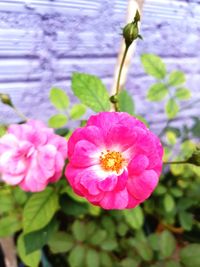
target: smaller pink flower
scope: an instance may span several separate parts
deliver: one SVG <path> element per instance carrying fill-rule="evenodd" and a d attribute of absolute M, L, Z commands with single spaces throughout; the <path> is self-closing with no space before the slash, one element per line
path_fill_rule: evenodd
<path fill-rule="evenodd" d="M 79 195 L 85 197 L 88 201 L 105 209 L 123 209 L 134 208 L 149 197 L 157 185 L 162 168 L 162 163 L 163 149 L 159 140 L 142 122 L 126 113 L 112 112 L 102 112 L 98 114 L 90 117 L 85 127 L 76 129 L 70 138 L 68 144 L 68 155 L 69 163 L 66 169 L 65 174 L 74 191 Z"/>
<path fill-rule="evenodd" d="M 67 142 L 64 138 L 54 134 L 53 129 L 47 128 L 42 122 L 31 120 L 25 124 L 19 125 L 11 125 L 8 130 L 8 133 L 0 139 L 0 171 L 2 180 L 11 185 L 19 185 L 23 190 L 27 191 L 36 192 L 44 190 L 48 183 L 52 183 L 58 181 L 62 174 L 62 170 L 64 166 L 67 155 Z"/>

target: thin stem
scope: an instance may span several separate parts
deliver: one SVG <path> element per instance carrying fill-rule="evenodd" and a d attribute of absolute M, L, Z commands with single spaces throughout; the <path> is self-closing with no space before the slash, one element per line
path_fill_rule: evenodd
<path fill-rule="evenodd" d="M 122 58 L 122 60 L 120 66 L 120 67 L 117 80 L 116 91 L 115 96 L 118 96 L 120 89 L 120 84 L 121 76 L 123 68 L 127 54 L 129 47 L 127 44 Z M 118 103 L 115 103 L 114 106 L 115 107 L 115 111 L 118 111 Z"/>
<path fill-rule="evenodd" d="M 13 109 L 16 113 L 23 121 L 27 121 L 28 119 L 23 113 L 14 106 L 12 106 Z"/>
<path fill-rule="evenodd" d="M 167 165 L 170 164 L 186 164 L 189 162 L 185 161 L 173 161 L 169 162 L 164 162 L 163 164 Z"/>
<path fill-rule="evenodd" d="M 120 66 L 118 77 L 117 82 L 116 91 L 116 95 L 120 94 L 119 93 L 120 87 L 120 82 L 122 71 L 124 64 L 127 54 L 129 47 L 130 46 L 126 46 L 123 56 Z"/>

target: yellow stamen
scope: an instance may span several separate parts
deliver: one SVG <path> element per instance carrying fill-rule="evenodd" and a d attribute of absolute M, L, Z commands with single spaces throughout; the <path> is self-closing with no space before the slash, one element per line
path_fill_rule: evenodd
<path fill-rule="evenodd" d="M 100 163 L 102 168 L 106 171 L 117 171 L 115 172 L 119 173 L 121 169 L 122 169 L 125 162 L 125 160 L 122 156 L 120 152 L 106 150 L 108 151 L 105 153 L 102 152 L 100 158 Z"/>

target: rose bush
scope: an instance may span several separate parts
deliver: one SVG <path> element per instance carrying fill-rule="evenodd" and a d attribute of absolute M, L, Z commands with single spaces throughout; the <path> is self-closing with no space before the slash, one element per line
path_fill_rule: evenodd
<path fill-rule="evenodd" d="M 142 117 L 139 110 L 135 112 L 133 99 L 128 92 L 119 88 L 119 78 L 115 96 L 110 96 L 102 81 L 96 76 L 75 72 L 72 77 L 72 90 L 81 102 L 72 106 L 65 90 L 55 87 L 50 90 L 50 100 L 58 112 L 48 120 L 49 128 L 39 121 L 28 119 L 17 110 L 23 121 L 18 125 L 0 125 L 0 174 L 0 231 L 1 243 L 4 237 L 15 237 L 19 266 L 38 267 L 67 267 L 199 267 L 200 235 L 199 213 L 200 195 L 199 150 L 196 146 L 200 136 L 200 117 L 189 117 L 191 124 L 184 123 L 178 128 L 173 123 L 181 110 L 185 111 L 198 101 L 194 101 L 184 106 L 184 102 L 191 97 L 190 92 L 185 86 L 185 74 L 180 71 L 167 72 L 167 68 L 161 58 L 152 54 L 143 54 L 141 61 L 146 72 L 155 78 L 155 82 L 148 90 L 146 98 L 150 101 L 157 102 L 162 101 L 160 111 L 165 105 L 166 120 L 157 134 L 159 138 L 152 132 L 153 125 Z M 136 38 L 141 38 L 137 26 L 140 17 L 138 11 L 134 20 L 123 32 L 128 48 Z M 7 94 L 0 94 L 1 101 L 16 111 L 11 99 Z M 89 117 L 85 115 L 87 107 L 98 114 Z M 74 128 L 67 120 L 75 121 L 80 127 Z M 116 112 L 110 112 L 112 103 Z"/>

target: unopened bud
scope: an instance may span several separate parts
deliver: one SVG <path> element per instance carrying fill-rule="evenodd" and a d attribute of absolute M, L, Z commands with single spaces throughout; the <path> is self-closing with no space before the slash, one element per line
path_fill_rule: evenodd
<path fill-rule="evenodd" d="M 135 23 L 136 22 L 140 21 L 140 14 L 138 10 L 137 9 L 134 19 Z"/>
<path fill-rule="evenodd" d="M 142 39 L 142 37 L 139 33 L 138 23 L 140 20 L 140 15 L 138 9 L 137 11 L 133 21 L 132 22 L 127 24 L 123 29 L 123 36 L 125 40 L 126 46 L 130 46 L 134 40 L 136 40 L 138 38 Z"/>
<path fill-rule="evenodd" d="M 197 147 L 196 151 L 194 151 L 192 155 L 187 161 L 187 162 L 197 166 L 200 166 L 200 147 Z"/>
<path fill-rule="evenodd" d="M 13 107 L 13 106 L 10 96 L 7 94 L 0 94 L 0 99 L 2 103 L 10 106 Z"/>
<path fill-rule="evenodd" d="M 117 95 L 112 95 L 110 98 L 111 103 L 113 103 L 114 104 L 118 102 L 118 98 Z"/>

